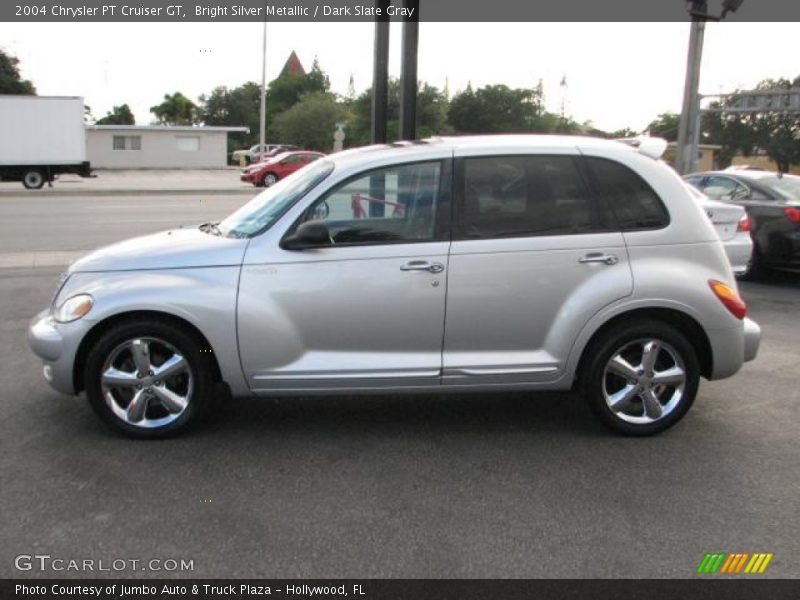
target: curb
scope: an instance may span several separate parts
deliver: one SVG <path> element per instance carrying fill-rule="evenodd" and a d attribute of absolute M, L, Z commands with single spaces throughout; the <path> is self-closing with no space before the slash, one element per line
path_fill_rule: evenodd
<path fill-rule="evenodd" d="M 149 195 L 163 195 L 178 194 L 182 195 L 197 194 L 205 194 L 224 195 L 228 194 L 247 195 L 254 195 L 263 190 L 254 187 L 252 188 L 216 189 L 144 189 L 140 190 L 126 189 L 88 190 L 52 190 L 46 191 L 21 189 L 17 192 L 0 191 L 0 197 L 15 197 L 28 196 L 40 198 L 50 196 L 103 196 L 107 195 L 126 196 Z"/>

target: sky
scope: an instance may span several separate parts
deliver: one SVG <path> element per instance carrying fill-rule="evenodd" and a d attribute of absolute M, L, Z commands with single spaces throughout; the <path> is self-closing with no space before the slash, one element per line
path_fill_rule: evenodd
<path fill-rule="evenodd" d="M 595 126 L 609 131 L 627 127 L 640 131 L 661 112 L 680 112 L 690 23 L 421 23 L 418 78 L 443 89 L 447 82 L 451 95 L 472 83 L 473 88 L 498 82 L 514 87 L 533 87 L 542 79 L 548 109 L 559 113 L 563 97 L 566 113 L 579 122 L 591 121 Z M 261 81 L 262 23 L 0 23 L 0 48 L 19 57 L 23 77 L 33 81 L 40 95 L 82 95 L 98 119 L 116 104 L 129 103 L 140 125 L 153 121 L 149 108 L 159 103 L 165 94 L 180 91 L 194 100 L 220 85 L 234 87 L 248 81 Z M 751 87 L 764 78 L 800 76 L 800 23 L 724 23 L 708 23 L 699 92 L 710 94 Z M 374 25 L 370 23 L 269 23 L 267 31 L 267 79 L 275 79 L 292 49 L 308 69 L 316 56 L 323 70 L 328 73 L 333 91 L 345 94 L 352 74 L 357 93 L 371 86 Z M 392 24 L 390 42 L 390 76 L 399 76 L 401 24 Z M 567 88 L 559 86 L 565 76 Z"/>

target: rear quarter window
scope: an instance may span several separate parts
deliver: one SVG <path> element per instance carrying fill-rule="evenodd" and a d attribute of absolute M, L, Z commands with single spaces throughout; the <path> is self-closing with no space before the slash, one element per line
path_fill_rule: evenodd
<path fill-rule="evenodd" d="M 623 164 L 607 159 L 588 156 L 585 161 L 595 191 L 602 203 L 608 207 L 622 231 L 665 228 L 669 223 L 669 214 L 661 199 L 647 182 L 631 169 Z"/>

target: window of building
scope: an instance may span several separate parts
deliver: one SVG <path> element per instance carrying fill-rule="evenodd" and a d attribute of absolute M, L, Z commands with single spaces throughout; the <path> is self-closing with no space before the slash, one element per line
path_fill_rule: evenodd
<path fill-rule="evenodd" d="M 458 213 L 458 230 L 463 238 L 486 238 L 576 234 L 608 229 L 600 220 L 575 158 L 568 156 L 542 156 L 530 155 L 469 158 L 464 160 L 460 209 Z"/>
<path fill-rule="evenodd" d="M 621 230 L 654 229 L 666 227 L 669 223 L 669 214 L 657 194 L 639 175 L 629 168 L 615 161 L 588 156 L 585 160 L 597 193 L 612 211 Z"/>
<path fill-rule="evenodd" d="M 113 150 L 141 150 L 141 135 L 114 135 L 112 144 Z"/>
<path fill-rule="evenodd" d="M 199 151 L 200 147 L 200 136 L 177 136 L 176 139 L 177 149 L 180 151 Z"/>

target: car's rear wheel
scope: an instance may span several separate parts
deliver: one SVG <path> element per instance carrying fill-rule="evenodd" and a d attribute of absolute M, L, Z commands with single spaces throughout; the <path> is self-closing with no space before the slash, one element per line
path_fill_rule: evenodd
<path fill-rule="evenodd" d="M 84 381 L 89 402 L 102 419 L 113 428 L 133 437 L 150 438 L 162 437 L 182 431 L 197 420 L 210 404 L 213 392 L 213 369 L 210 356 L 194 337 L 175 325 L 156 320 L 120 323 L 104 334 L 90 351 L 87 357 Z"/>
<path fill-rule="evenodd" d="M 588 364 L 582 378 L 582 392 L 593 410 L 606 425 L 614 430 L 627 435 L 650 435 L 667 429 L 680 420 L 691 407 L 699 387 L 700 367 L 696 351 L 684 335 L 672 326 L 658 321 L 639 320 L 614 327 L 588 348 Z"/>
<path fill-rule="evenodd" d="M 272 173 L 267 173 L 263 179 L 263 184 L 265 187 L 269 187 L 274 184 L 278 181 L 278 178 L 276 174 Z"/>
<path fill-rule="evenodd" d="M 24 173 L 22 182 L 25 188 L 30 189 L 40 189 L 45 184 L 45 174 L 39 169 L 30 169 Z"/>

